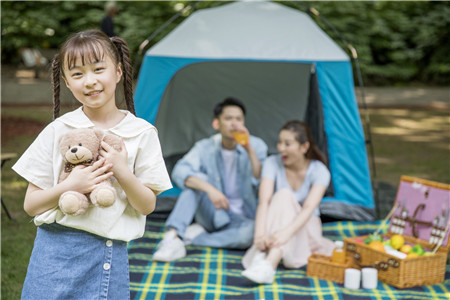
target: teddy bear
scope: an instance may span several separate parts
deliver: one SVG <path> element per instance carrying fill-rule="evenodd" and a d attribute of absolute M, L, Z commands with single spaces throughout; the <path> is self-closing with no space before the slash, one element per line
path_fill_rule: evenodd
<path fill-rule="evenodd" d="M 91 165 L 99 159 L 99 152 L 101 148 L 101 141 L 104 141 L 118 151 L 121 151 L 121 139 L 114 135 L 109 134 L 105 135 L 101 130 L 97 129 L 81 128 L 83 129 L 75 129 L 61 136 L 58 143 L 60 151 L 63 157 L 64 167 L 61 171 L 58 182 L 61 182 L 67 178 L 75 166 L 82 165 Z M 84 194 L 74 191 L 68 191 L 62 194 L 59 199 L 59 208 L 64 214 L 74 216 L 84 214 L 91 203 L 99 207 L 109 207 L 115 202 L 116 194 L 115 190 L 112 186 L 111 180 L 108 179 L 103 182 L 89 194 Z"/>

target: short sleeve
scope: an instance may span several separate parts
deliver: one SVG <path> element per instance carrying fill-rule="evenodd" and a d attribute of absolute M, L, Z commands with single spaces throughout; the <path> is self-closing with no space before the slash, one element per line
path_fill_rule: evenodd
<path fill-rule="evenodd" d="M 26 180 L 31 183 L 42 189 L 47 189 L 53 187 L 56 182 L 54 171 L 54 152 L 55 147 L 54 147 L 56 131 L 54 127 L 50 124 L 42 131 L 34 141 L 13 166 L 12 169 Z"/>
<path fill-rule="evenodd" d="M 275 157 L 274 155 L 269 157 L 264 161 L 262 169 L 261 178 L 264 178 L 269 179 L 275 181 L 278 168 L 277 165 L 276 155 Z"/>
<path fill-rule="evenodd" d="M 140 141 L 134 166 L 135 176 L 139 179 L 141 183 L 153 190 L 157 195 L 164 191 L 172 188 L 172 186 L 166 167 L 162 154 L 161 148 L 156 128 L 151 128 L 143 133 Z"/>
<path fill-rule="evenodd" d="M 330 183 L 331 177 L 330 173 L 328 169 L 322 162 L 318 161 L 312 161 L 313 164 L 314 162 L 314 167 L 312 171 L 311 180 L 311 185 L 319 185 L 328 187 L 329 183 Z"/>

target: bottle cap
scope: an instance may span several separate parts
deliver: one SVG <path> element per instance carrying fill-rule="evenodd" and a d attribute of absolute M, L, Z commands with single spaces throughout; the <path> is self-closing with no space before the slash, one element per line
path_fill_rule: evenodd
<path fill-rule="evenodd" d="M 344 244 L 344 242 L 339 240 L 334 242 L 336 243 L 335 244 L 337 248 L 343 248 Z"/>

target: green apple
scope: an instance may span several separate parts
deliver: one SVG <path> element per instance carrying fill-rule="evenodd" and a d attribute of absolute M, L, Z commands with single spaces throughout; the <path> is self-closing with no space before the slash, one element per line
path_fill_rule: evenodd
<path fill-rule="evenodd" d="M 419 256 L 422 256 L 425 252 L 421 245 L 418 244 L 416 245 L 411 249 L 410 253 L 415 253 Z"/>

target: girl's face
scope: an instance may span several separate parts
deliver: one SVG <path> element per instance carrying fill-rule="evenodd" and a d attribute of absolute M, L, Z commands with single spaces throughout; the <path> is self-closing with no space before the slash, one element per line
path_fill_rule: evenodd
<path fill-rule="evenodd" d="M 309 147 L 309 142 L 305 142 L 304 144 L 300 144 L 295 138 L 295 134 L 289 130 L 281 130 L 279 134 L 279 139 L 277 145 L 277 149 L 281 156 L 284 164 L 286 166 L 292 165 L 296 163 L 301 162 L 305 159 L 305 155 Z"/>
<path fill-rule="evenodd" d="M 99 61 L 89 62 L 89 60 L 83 65 L 80 57 L 78 57 L 73 67 L 70 68 L 65 64 L 63 72 L 66 85 L 70 90 L 78 101 L 83 104 L 83 108 L 96 110 L 105 107 L 115 106 L 115 92 L 117 83 L 120 81 L 122 74 L 121 66 L 116 66 L 108 55 L 103 55 Z"/>

